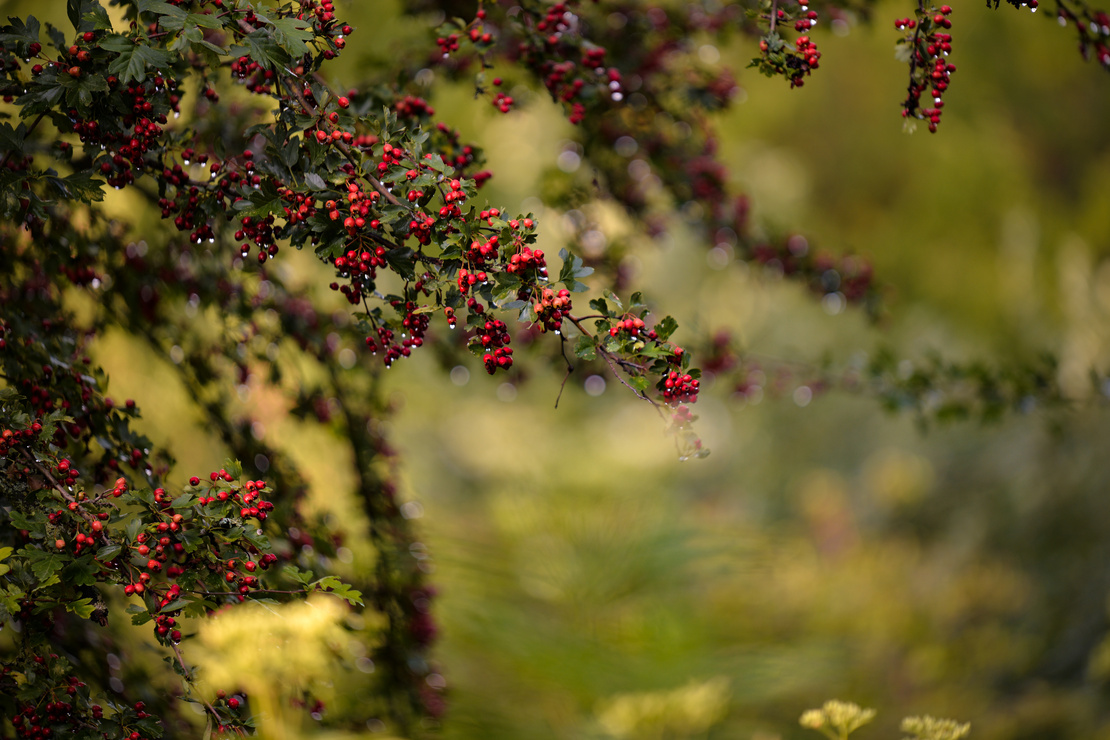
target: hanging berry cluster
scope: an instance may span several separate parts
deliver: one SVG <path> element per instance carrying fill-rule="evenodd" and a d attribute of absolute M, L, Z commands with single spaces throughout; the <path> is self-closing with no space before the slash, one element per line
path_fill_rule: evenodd
<path fill-rule="evenodd" d="M 821 55 L 816 44 L 808 34 L 810 30 L 817 25 L 818 13 L 808 8 L 808 0 L 800 0 L 796 5 L 790 1 L 781 8 L 776 0 L 764 0 L 762 13 L 759 18 L 761 28 L 765 23 L 766 30 L 759 42 L 760 56 L 753 59 L 749 66 L 756 68 L 767 77 L 784 76 L 789 80 L 791 88 L 803 87 L 805 78 L 818 68 Z M 792 46 L 782 34 L 783 29 L 790 27 L 802 34 L 795 39 Z"/>
<path fill-rule="evenodd" d="M 907 57 L 910 65 L 910 78 L 907 95 L 902 105 L 902 117 L 926 120 L 930 132 L 936 133 L 944 105 L 942 97 L 949 85 L 951 75 L 956 69 L 955 65 L 948 63 L 947 58 L 952 48 L 950 29 L 952 8 L 946 4 L 940 7 L 919 8 L 916 19 L 905 18 L 895 21 L 895 28 L 905 34 L 898 42 L 899 53 Z M 931 91 L 931 102 L 923 104 L 921 100 L 926 91 Z"/>
<path fill-rule="evenodd" d="M 494 55 L 502 55 L 520 65 L 542 82 L 553 100 L 565 105 L 570 123 L 579 124 L 590 108 L 624 100 L 621 70 L 606 64 L 607 50 L 589 41 L 584 17 L 576 11 L 579 2 L 572 1 L 552 3 L 546 10 L 524 6 L 498 25 L 492 22 L 485 9 L 480 7 L 469 25 L 453 20 L 442 27 L 437 41 L 441 54 L 439 62 L 457 72 L 467 69 L 476 58 L 484 69 L 491 67 Z M 500 90 L 492 92 L 491 102 L 502 114 L 511 111 L 515 102 L 512 96 Z M 496 89 L 503 84 L 502 77 L 493 77 L 492 84 Z M 479 81 L 479 90 L 485 92 L 485 82 Z"/>

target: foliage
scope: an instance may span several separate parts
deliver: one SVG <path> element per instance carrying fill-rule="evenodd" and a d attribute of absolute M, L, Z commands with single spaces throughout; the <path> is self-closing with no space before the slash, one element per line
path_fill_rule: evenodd
<path fill-rule="evenodd" d="M 472 7 L 348 90 L 337 89 L 325 72 L 356 30 L 339 19 L 331 0 L 263 3 L 227 0 L 68 0 L 69 32 L 28 15 L 0 29 L 5 121 L 0 121 L 0 368 L 0 623 L 8 629 L 0 683 L 5 735 L 140 738 L 210 734 L 277 733 L 300 705 L 336 729 L 379 728 L 413 736 L 434 728 L 444 708 L 441 679 L 427 653 L 436 633 L 421 546 L 396 491 L 379 373 L 429 343 L 452 361 L 468 350 L 491 376 L 521 371 L 514 350 L 549 336 L 549 359 L 570 373 L 609 374 L 658 411 L 683 460 L 708 454 L 693 428 L 704 368 L 718 378 L 732 372 L 738 396 L 749 397 L 766 382 L 765 369 L 724 336 L 675 342 L 679 323 L 626 283 L 620 246 L 559 251 L 559 266 L 538 244 L 538 218 L 481 202 L 484 154 L 436 115 L 413 81 L 424 75 L 473 79 L 475 92 L 509 115 L 517 104 L 515 82 L 546 91 L 579 130 L 581 154 L 594 164 L 594 189 L 652 237 L 687 221 L 709 245 L 799 282 L 830 306 L 858 305 L 878 317 L 881 293 L 863 259 L 823 255 L 798 234 L 769 239 L 750 224 L 748 200 L 730 192 L 708 115 L 726 108 L 736 88 L 727 71 L 699 63 L 682 44 L 697 33 L 723 38 L 736 29 L 761 39 L 754 66 L 799 88 L 822 59 L 808 31 L 821 19 L 868 6 L 779 7 L 779 3 L 591 6 L 567 3 Z M 849 388 L 938 420 L 1065 402 L 1049 363 L 1020 367 L 936 361 L 916 369 L 885 353 L 864 367 L 808 367 L 804 388 Z M 109 397 L 107 374 L 89 358 L 98 339 L 122 331 L 164 357 L 233 459 L 178 486 L 168 483 L 173 456 L 139 432 L 137 404 Z M 353 462 L 359 516 L 342 525 L 305 512 L 306 477 L 242 402 L 252 393 L 290 400 L 291 414 L 344 436 Z M 724 713 L 727 683 L 712 681 L 680 690 L 615 699 L 598 717 L 611 733 L 705 731 Z M 949 80 L 950 8 L 919 5 L 914 20 L 898 21 L 911 81 L 903 115 L 937 125 Z M 311 635 L 319 641 L 318 662 L 275 665 L 259 656 L 254 668 L 288 675 L 280 695 L 238 676 L 218 658 L 227 644 L 275 649 Z M 1057 16 L 1077 27 L 1082 49 L 1110 67 L 1105 15 L 1079 4 L 1058 4 Z M 94 667 L 129 647 L 129 626 L 144 626 L 170 670 L 131 656 L 109 674 Z M 127 224 L 107 212 L 108 186 L 129 192 L 141 205 Z M 580 183 L 552 183 L 551 205 L 573 208 L 584 195 Z M 310 251 L 319 264 L 294 271 L 281 263 L 288 248 Z M 339 672 L 355 702 L 320 688 Z M 857 727 L 828 707 L 815 726 Z M 925 738 L 941 732 L 926 717 L 905 730 Z M 590 245 L 595 225 L 581 220 L 574 242 Z M 496 441 L 474 440 L 471 456 L 493 455 Z M 353 671 L 336 657 L 345 650 L 358 657 Z M 363 567 L 342 571 L 359 548 Z M 929 88 L 934 107 L 918 102 Z"/>

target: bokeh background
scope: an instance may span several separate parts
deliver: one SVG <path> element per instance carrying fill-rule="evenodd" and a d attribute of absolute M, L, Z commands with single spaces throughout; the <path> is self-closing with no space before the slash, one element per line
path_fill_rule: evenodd
<path fill-rule="evenodd" d="M 910 415 L 889 414 L 864 393 L 798 393 L 789 375 L 759 397 L 737 398 L 724 383 L 704 390 L 697 404 L 709 459 L 680 463 L 653 410 L 615 383 L 572 376 L 556 410 L 561 373 L 537 365 L 514 383 L 488 378 L 475 361 L 446 372 L 435 352 L 423 351 L 386 373 L 399 475 L 425 549 L 419 552 L 437 592 L 436 681 L 447 686 L 443 737 L 491 740 L 597 738 L 815 738 L 796 723 L 802 711 L 835 696 L 880 710 L 861 737 L 896 737 L 901 716 L 927 713 L 970 721 L 976 739 L 1110 738 L 1110 416 L 1087 371 L 1107 368 L 1110 353 L 1110 76 L 1077 55 L 1072 34 L 1043 15 L 953 2 L 954 76 L 939 134 L 905 134 L 899 114 L 906 69 L 894 59 L 893 19 L 911 14 L 913 4 L 881 2 L 872 20 L 818 27 L 821 67 L 801 90 L 744 69 L 756 42 L 737 38 L 725 47 L 694 39 L 702 60 L 731 66 L 741 87 L 732 110 L 718 117 L 721 150 L 736 189 L 751 194 L 755 221 L 770 232 L 796 231 L 824 250 L 862 254 L 872 262 L 888 308 L 877 324 L 851 308 L 833 315 L 800 288 L 707 250 L 680 229 L 655 242 L 639 241 L 628 265 L 648 296 L 680 320 L 679 342 L 727 327 L 744 351 L 776 367 L 861 362 L 886 347 L 913 365 L 933 352 L 1005 366 L 1054 352 L 1072 407 L 1008 416 L 995 423 L 920 424 Z M 514 90 L 529 104 L 504 117 L 464 85 L 428 88 L 436 112 L 485 147 L 495 177 L 482 192 L 493 204 L 538 213 L 544 248 L 556 253 L 579 216 L 546 208 L 536 197 L 551 174 L 572 168 L 573 130 L 544 96 Z M 180 477 L 221 466 L 223 455 L 166 371 L 122 336 L 100 343 L 113 394 L 140 402 L 148 436 L 175 449 Z M 284 418 L 276 402 L 264 434 L 297 457 L 316 485 L 308 505 L 351 527 L 350 475 L 328 436 Z M 425 33 L 436 17 L 404 14 L 403 2 L 337 2 L 357 32 L 333 71 L 337 81 L 357 80 L 361 66 L 386 63 L 397 40 Z M 583 207 L 609 240 L 625 237 L 622 216 L 593 203 Z M 7 0 L 5 13 L 65 17 L 65 3 Z M 293 270 L 312 265 L 284 253 Z"/>

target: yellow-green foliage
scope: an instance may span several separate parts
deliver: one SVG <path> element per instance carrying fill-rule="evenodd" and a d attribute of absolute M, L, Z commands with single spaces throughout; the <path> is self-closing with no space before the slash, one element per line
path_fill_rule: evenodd
<path fill-rule="evenodd" d="M 668 691 L 629 693 L 618 695 L 603 703 L 598 712 L 599 723 L 607 733 L 618 738 L 685 738 L 700 735 L 722 720 L 727 713 L 730 695 L 729 680 L 724 677 L 717 677 L 702 682 L 692 681 L 685 686 Z"/>
<path fill-rule="evenodd" d="M 967 736 L 970 731 L 970 723 L 961 724 L 952 719 L 937 719 L 926 715 L 921 717 L 906 717 L 901 724 L 901 731 L 913 734 L 908 740 L 958 740 Z"/>
<path fill-rule="evenodd" d="M 812 709 L 804 712 L 799 721 L 802 726 L 822 732 L 834 740 L 841 740 L 857 729 L 871 721 L 877 712 L 873 709 L 863 709 L 857 704 L 835 700 L 829 700 L 819 709 Z"/>

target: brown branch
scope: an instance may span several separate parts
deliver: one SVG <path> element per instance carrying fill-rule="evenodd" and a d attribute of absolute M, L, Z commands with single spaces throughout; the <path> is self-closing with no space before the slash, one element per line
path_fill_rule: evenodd
<path fill-rule="evenodd" d="M 61 494 L 66 501 L 73 504 L 77 504 L 77 512 L 91 525 L 94 521 L 98 521 L 93 515 L 83 509 L 80 504 L 74 496 L 66 490 L 38 460 L 26 450 L 22 450 L 23 454 L 31 463 L 49 482 L 54 489 Z"/>

